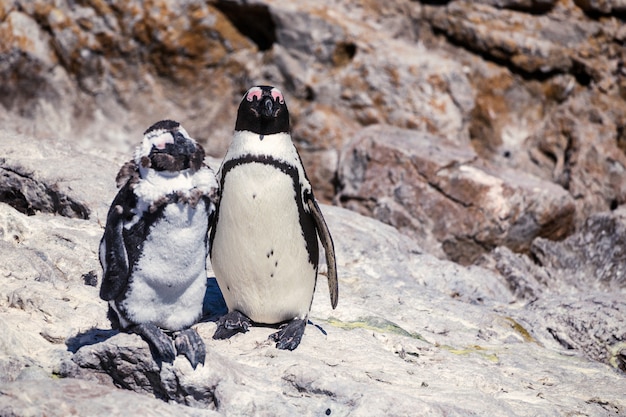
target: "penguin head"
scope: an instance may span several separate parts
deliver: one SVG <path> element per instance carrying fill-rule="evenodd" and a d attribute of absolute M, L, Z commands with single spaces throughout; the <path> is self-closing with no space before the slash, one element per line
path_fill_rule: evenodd
<path fill-rule="evenodd" d="M 280 133 L 288 133 L 290 128 L 289 123 L 289 114 L 284 97 L 280 90 L 271 86 L 256 86 L 249 89 L 243 97 L 239 106 L 235 128 L 236 131 L 248 131 L 262 136 Z"/>
<path fill-rule="evenodd" d="M 203 148 L 192 138 L 188 134 L 184 128 L 178 122 L 171 120 L 162 120 L 152 125 L 145 131 L 142 143 L 137 149 L 135 156 L 135 161 L 142 171 L 150 168 L 156 171 L 177 172 L 189 169 L 196 171 L 201 168 L 205 154 Z"/>

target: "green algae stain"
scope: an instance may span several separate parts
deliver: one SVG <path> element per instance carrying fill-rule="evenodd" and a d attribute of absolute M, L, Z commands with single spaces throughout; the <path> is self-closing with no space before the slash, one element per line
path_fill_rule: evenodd
<path fill-rule="evenodd" d="M 616 368 L 626 372 L 626 342 L 618 342 L 617 344 L 607 347 L 609 355 L 609 363 L 612 367 Z"/>
<path fill-rule="evenodd" d="M 504 319 L 510 324 L 514 331 L 520 335 L 524 340 L 525 342 L 530 343 L 535 343 L 540 346 L 542 346 L 540 342 L 535 339 L 524 327 L 511 317 L 504 317 Z"/>
<path fill-rule="evenodd" d="M 426 342 L 430 344 L 424 337 L 417 333 L 409 332 L 391 321 L 379 317 L 371 316 L 367 316 L 351 321 L 344 321 L 331 317 L 326 321 L 332 326 L 346 330 L 361 329 L 375 331 L 381 333 L 390 333 L 408 337 Z"/>
<path fill-rule="evenodd" d="M 473 353 L 477 353 L 482 357 L 493 363 L 499 363 L 499 359 L 497 355 L 478 345 L 467 346 L 467 347 L 461 349 L 446 345 L 440 345 L 439 347 L 453 354 L 465 356 Z"/>

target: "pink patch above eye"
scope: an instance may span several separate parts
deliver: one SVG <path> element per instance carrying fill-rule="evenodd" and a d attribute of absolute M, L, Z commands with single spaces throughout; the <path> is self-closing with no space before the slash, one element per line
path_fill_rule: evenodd
<path fill-rule="evenodd" d="M 254 87 L 250 89 L 249 89 L 246 95 L 246 100 L 251 102 L 255 99 L 260 100 L 262 96 L 262 89 L 259 87 Z"/>
<path fill-rule="evenodd" d="M 278 100 L 280 104 L 282 104 L 284 103 L 284 99 L 281 91 L 276 88 L 272 88 L 271 93 L 272 97 L 274 100 Z"/>
<path fill-rule="evenodd" d="M 167 143 L 174 143 L 174 139 L 171 133 L 169 132 L 165 132 L 152 139 L 152 143 L 156 148 L 161 150 L 165 148 Z"/>

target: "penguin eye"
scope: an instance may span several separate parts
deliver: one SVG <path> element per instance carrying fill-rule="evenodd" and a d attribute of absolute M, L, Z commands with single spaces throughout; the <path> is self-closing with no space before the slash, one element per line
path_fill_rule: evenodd
<path fill-rule="evenodd" d="M 271 93 L 272 98 L 276 101 L 277 100 L 278 100 L 280 104 L 284 104 L 284 98 L 282 92 L 276 88 L 272 88 Z"/>
<path fill-rule="evenodd" d="M 263 91 L 260 87 L 254 87 L 250 89 L 249 89 L 247 93 L 246 94 L 246 100 L 250 102 L 252 102 L 254 99 L 259 100 L 261 99 Z"/>

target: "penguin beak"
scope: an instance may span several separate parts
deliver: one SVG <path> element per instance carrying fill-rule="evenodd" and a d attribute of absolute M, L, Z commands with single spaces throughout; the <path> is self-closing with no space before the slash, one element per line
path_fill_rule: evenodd
<path fill-rule="evenodd" d="M 179 132 L 174 133 L 174 142 L 176 149 L 176 153 L 184 155 L 191 155 L 196 151 L 197 147 L 195 143 L 187 138 Z"/>
<path fill-rule="evenodd" d="M 261 107 L 261 112 L 263 116 L 268 118 L 273 117 L 274 109 L 274 102 L 272 98 L 270 97 L 265 97 L 263 100 Z"/>

